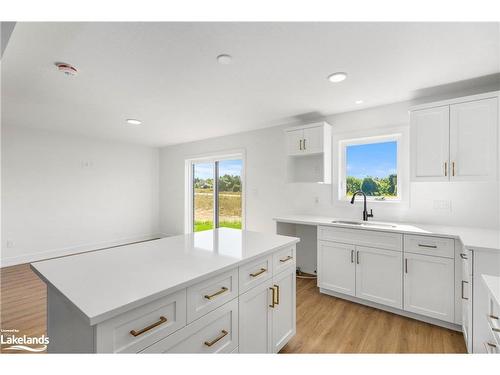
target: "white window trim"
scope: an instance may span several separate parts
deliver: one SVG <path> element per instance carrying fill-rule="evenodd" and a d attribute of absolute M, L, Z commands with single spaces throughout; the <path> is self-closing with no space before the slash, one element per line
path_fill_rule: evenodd
<path fill-rule="evenodd" d="M 397 141 L 397 155 L 398 195 L 398 199 L 376 200 L 375 198 L 367 197 L 370 204 L 381 205 L 403 205 L 408 206 L 409 202 L 409 131 L 407 126 L 397 127 L 368 129 L 352 132 L 336 134 L 333 135 L 333 156 L 339 162 L 335 163 L 338 167 L 333 169 L 332 200 L 334 205 L 341 206 L 350 205 L 350 199 L 345 196 L 343 184 L 345 180 L 346 166 L 346 145 L 361 144 L 389 141 Z"/>
<path fill-rule="evenodd" d="M 192 165 L 196 163 L 206 163 L 225 160 L 241 159 L 242 161 L 241 181 L 242 193 L 242 229 L 245 229 L 246 225 L 246 153 L 245 149 L 238 149 L 234 150 L 228 150 L 215 153 L 210 153 L 191 156 L 185 160 L 185 192 L 184 229 L 184 233 L 193 233 L 193 199 L 192 201 L 193 193 L 192 181 L 193 177 L 192 171 L 193 171 Z"/>

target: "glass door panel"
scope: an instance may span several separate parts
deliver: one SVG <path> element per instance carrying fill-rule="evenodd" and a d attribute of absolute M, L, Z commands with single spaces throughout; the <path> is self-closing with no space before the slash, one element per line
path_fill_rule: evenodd
<path fill-rule="evenodd" d="M 196 232 L 205 230 L 214 229 L 215 225 L 214 220 L 214 185 L 215 167 L 214 163 L 197 163 L 193 165 L 193 231 Z"/>
<path fill-rule="evenodd" d="M 221 160 L 216 163 L 216 172 L 218 177 L 217 192 L 217 208 L 216 227 L 226 227 L 240 229 L 242 228 L 242 183 L 241 179 L 242 173 L 242 159 L 234 160 Z"/>

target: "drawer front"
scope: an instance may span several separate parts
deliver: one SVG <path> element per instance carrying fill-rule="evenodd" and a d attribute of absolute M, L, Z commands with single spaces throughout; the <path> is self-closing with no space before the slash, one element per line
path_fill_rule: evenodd
<path fill-rule="evenodd" d="M 187 322 L 189 323 L 197 319 L 238 296 L 238 268 L 229 271 L 215 276 L 187 288 Z"/>
<path fill-rule="evenodd" d="M 413 235 L 404 235 L 404 246 L 405 252 L 426 255 L 439 256 L 441 257 L 454 258 L 454 240 L 449 238 L 433 237 L 429 236 Z"/>
<path fill-rule="evenodd" d="M 114 352 L 133 353 L 137 353 L 155 342 L 167 336 L 180 329 L 186 325 L 186 290 L 184 289 L 176 293 L 159 299 L 101 323 L 97 327 L 97 341 L 96 351 L 99 353 L 110 353 Z"/>
<path fill-rule="evenodd" d="M 268 255 L 270 256 L 263 257 L 249 263 L 243 265 L 239 267 L 239 293 L 241 294 L 264 281 L 272 277 L 273 271 L 273 259 L 272 255 Z"/>
<path fill-rule="evenodd" d="M 288 247 L 278 251 L 273 254 L 273 274 L 275 275 L 279 273 L 284 270 L 288 269 L 290 267 L 295 267 L 296 263 L 296 251 L 295 246 L 291 246 L 293 247 Z"/>
<path fill-rule="evenodd" d="M 166 338 L 152 345 L 143 351 L 143 353 L 232 353 L 238 346 L 238 301 L 236 299 L 213 311 Z"/>
<path fill-rule="evenodd" d="M 486 339 L 483 344 L 485 352 L 489 354 L 500 354 L 500 345 L 497 341 L 492 331 L 489 331 L 487 335 L 485 337 Z"/>
<path fill-rule="evenodd" d="M 344 228 L 325 226 L 318 226 L 318 240 L 332 241 L 344 243 L 391 250 L 402 251 L 403 245 L 403 235 L 398 233 L 392 233 L 369 230 Z"/>
<path fill-rule="evenodd" d="M 494 339 L 494 343 L 496 343 L 500 349 L 500 308 L 496 303 L 490 295 L 489 300 L 489 306 L 488 313 L 486 317 L 489 327 L 491 331 L 491 335 Z"/>

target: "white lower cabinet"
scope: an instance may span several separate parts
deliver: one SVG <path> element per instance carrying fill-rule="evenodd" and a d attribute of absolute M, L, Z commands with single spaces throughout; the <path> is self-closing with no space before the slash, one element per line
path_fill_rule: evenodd
<path fill-rule="evenodd" d="M 402 315 L 416 314 L 448 323 L 458 324 L 455 318 L 458 297 L 456 293 L 457 285 L 455 278 L 455 247 L 453 239 L 421 235 L 408 235 L 344 228 L 318 227 L 318 286 L 322 292 L 353 297 L 361 302 L 377 303 L 381 309 L 385 306 L 400 310 Z M 461 287 L 467 286 L 465 281 Z"/>
<path fill-rule="evenodd" d="M 239 309 L 240 313 L 239 318 L 239 345 L 241 353 L 267 353 L 272 352 L 272 309 L 269 307 L 272 302 L 272 280 L 268 280 L 241 295 L 239 299 Z"/>
<path fill-rule="evenodd" d="M 272 308 L 272 340 L 273 352 L 277 353 L 296 333 L 296 286 L 295 269 L 291 267 L 289 269 L 273 277 L 274 299 L 271 304 Z"/>
<path fill-rule="evenodd" d="M 454 322 L 454 259 L 417 254 L 406 253 L 404 261 L 404 309 L 407 311 L 431 317 L 448 322 Z"/>
<path fill-rule="evenodd" d="M 296 311 L 295 307 L 296 301 L 296 291 L 295 270 L 292 266 L 284 271 L 240 296 L 239 301 L 240 312 L 239 353 L 277 353 L 295 335 Z"/>
<path fill-rule="evenodd" d="M 402 288 L 402 253 L 395 251 L 365 247 L 356 246 L 356 296 L 368 300 L 389 306 L 399 308 L 403 307 L 402 301 L 403 297 Z"/>
<path fill-rule="evenodd" d="M 324 241 L 318 241 L 318 286 L 322 288 L 353 296 L 356 294 L 356 277 L 354 257 L 355 257 L 355 245 Z"/>

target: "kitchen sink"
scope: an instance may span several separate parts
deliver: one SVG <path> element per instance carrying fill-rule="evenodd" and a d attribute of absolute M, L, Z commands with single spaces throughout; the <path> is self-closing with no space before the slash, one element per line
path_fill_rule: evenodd
<path fill-rule="evenodd" d="M 335 220 L 331 222 L 335 224 L 351 225 L 360 226 L 380 228 L 395 228 L 398 226 L 391 224 L 384 223 L 368 222 L 352 221 L 342 220 Z"/>

